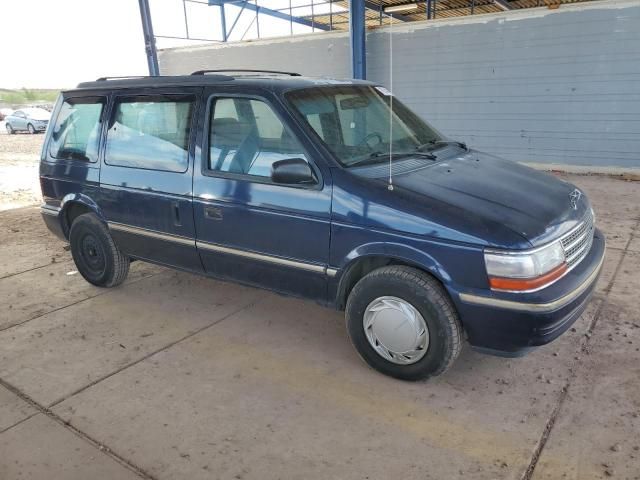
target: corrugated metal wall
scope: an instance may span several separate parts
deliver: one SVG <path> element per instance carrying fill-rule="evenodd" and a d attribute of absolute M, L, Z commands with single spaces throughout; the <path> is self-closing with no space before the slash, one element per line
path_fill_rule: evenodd
<path fill-rule="evenodd" d="M 472 147 L 518 161 L 554 164 L 640 168 L 640 0 L 618 0 L 567 6 L 557 10 L 538 9 L 394 26 L 394 93 L 445 134 L 468 142 Z M 161 70 L 167 74 L 185 73 L 202 68 L 264 68 L 292 70 L 309 75 L 348 78 L 350 69 L 348 36 L 342 32 L 212 47 L 166 50 L 160 53 Z M 368 76 L 372 80 L 389 86 L 389 29 L 384 28 L 368 32 Z"/>

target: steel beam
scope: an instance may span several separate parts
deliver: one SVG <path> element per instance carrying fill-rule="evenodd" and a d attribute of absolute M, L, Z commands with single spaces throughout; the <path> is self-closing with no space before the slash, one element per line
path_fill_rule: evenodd
<path fill-rule="evenodd" d="M 383 14 L 384 12 L 384 8 L 382 5 L 378 5 L 368 0 L 364 1 L 365 8 L 378 12 L 382 9 Z M 405 14 L 399 13 L 393 13 L 393 18 L 403 22 L 407 22 L 411 21 Z M 388 14 L 384 13 L 387 15 L 392 15 Z M 336 0 L 331 0 L 334 1 Z"/>
<path fill-rule="evenodd" d="M 157 76 L 160 74 L 154 35 L 149 5 L 148 0 L 139 0 L 139 6 L 146 54 L 149 72 L 150 76 Z"/>
<path fill-rule="evenodd" d="M 258 12 L 262 14 L 278 18 L 295 23 L 301 24 L 310 27 L 314 27 L 320 30 L 329 31 L 330 29 L 328 26 L 315 24 L 310 20 L 303 18 L 290 15 L 280 11 L 267 8 L 262 6 L 258 6 L 253 3 L 246 2 L 241 4 L 245 8 L 254 12 Z M 210 5 L 235 4 L 238 0 L 208 0 Z"/>
<path fill-rule="evenodd" d="M 513 9 L 513 6 L 509 4 L 509 1 L 507 0 L 493 0 L 493 1 L 497 6 L 503 10 L 507 11 Z"/>
<path fill-rule="evenodd" d="M 365 0 L 349 0 L 349 22 L 352 68 L 352 77 L 358 79 L 366 79 L 366 45 L 365 14 Z"/>
<path fill-rule="evenodd" d="M 246 0 L 242 2 L 242 6 L 240 10 L 237 14 L 235 19 L 226 35 L 227 39 L 228 39 L 235 28 L 235 27 L 243 12 L 245 7 L 246 7 L 247 2 Z"/>

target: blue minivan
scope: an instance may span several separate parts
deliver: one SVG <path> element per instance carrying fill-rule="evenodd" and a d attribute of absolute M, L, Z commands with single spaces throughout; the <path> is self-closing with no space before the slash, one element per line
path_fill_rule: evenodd
<path fill-rule="evenodd" d="M 605 242 L 587 198 L 578 188 L 554 177 L 473 149 L 444 137 L 383 88 L 369 82 L 317 79 L 279 72 L 200 71 L 188 76 L 102 78 L 60 94 L 45 138 L 40 167 L 44 219 L 49 229 L 68 242 L 79 273 L 94 286 L 113 287 L 123 282 L 134 259 L 307 298 L 345 312 L 348 333 L 359 354 L 373 368 L 399 379 L 414 380 L 442 374 L 457 358 L 464 340 L 479 351 L 513 357 L 560 337 L 585 310 L 603 264 Z"/>

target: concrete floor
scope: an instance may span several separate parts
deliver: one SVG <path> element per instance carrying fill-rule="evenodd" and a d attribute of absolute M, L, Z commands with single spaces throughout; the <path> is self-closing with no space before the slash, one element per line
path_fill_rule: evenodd
<path fill-rule="evenodd" d="M 606 264 L 593 301 L 574 329 L 555 342 L 521 359 L 509 360 L 479 355 L 466 348 L 451 372 L 429 382 L 404 383 L 380 375 L 363 365 L 346 336 L 342 314 L 306 302 L 135 262 L 126 284 L 110 291 L 91 287 L 76 272 L 68 251 L 44 229 L 36 207 L 0 212 L 0 479 L 294 479 L 588 479 L 603 478 L 640 479 L 640 316 L 636 298 L 640 288 L 640 184 L 601 177 L 567 176 L 590 196 L 608 240 Z"/>

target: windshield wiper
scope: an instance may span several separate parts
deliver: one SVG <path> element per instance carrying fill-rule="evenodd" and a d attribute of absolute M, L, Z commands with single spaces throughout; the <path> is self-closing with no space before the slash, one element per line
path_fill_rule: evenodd
<path fill-rule="evenodd" d="M 424 144 L 419 145 L 416 150 L 421 150 L 425 148 L 431 148 L 440 145 L 456 145 L 463 149 L 463 150 L 467 151 L 468 149 L 467 145 L 463 142 L 457 141 L 442 140 L 438 140 L 434 139 Z"/>
<path fill-rule="evenodd" d="M 389 153 L 377 152 L 372 152 L 369 156 L 349 164 L 349 167 L 360 166 L 382 163 L 384 160 L 389 158 Z M 414 157 L 424 158 L 430 160 L 434 160 L 438 157 L 430 153 L 416 151 L 411 152 L 395 152 L 391 154 L 391 160 L 396 159 Z"/>

